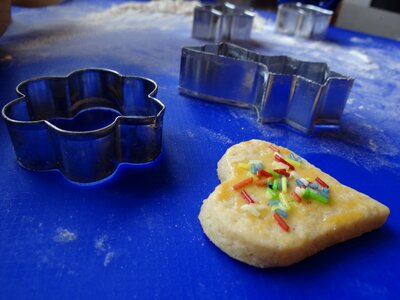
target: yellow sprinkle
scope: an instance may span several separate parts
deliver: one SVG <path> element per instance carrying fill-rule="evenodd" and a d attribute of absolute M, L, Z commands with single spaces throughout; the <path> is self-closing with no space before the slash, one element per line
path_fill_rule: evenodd
<path fill-rule="evenodd" d="M 301 163 L 297 161 L 287 158 L 285 158 L 286 161 L 293 165 L 297 167 L 301 166 Z"/>
<path fill-rule="evenodd" d="M 240 168 L 247 169 L 247 171 L 250 167 L 251 166 L 247 163 L 239 163 L 238 166 Z"/>
<path fill-rule="evenodd" d="M 290 210 L 290 205 L 285 196 L 283 193 L 280 193 L 279 195 L 280 201 L 281 199 L 282 207 L 286 210 Z"/>
<path fill-rule="evenodd" d="M 250 172 L 248 172 L 247 175 L 248 177 L 252 177 L 254 181 L 255 180 L 256 180 L 260 179 L 256 176 L 257 175 Z"/>
<path fill-rule="evenodd" d="M 274 211 L 276 209 L 280 208 L 285 210 L 282 206 L 281 204 L 276 204 L 278 205 L 273 205 L 271 206 L 271 210 Z"/>
<path fill-rule="evenodd" d="M 285 193 L 287 192 L 287 179 L 284 175 L 281 180 L 282 188 L 282 192 Z"/>
<path fill-rule="evenodd" d="M 305 179 L 310 183 L 313 181 L 309 178 L 307 177 Z"/>

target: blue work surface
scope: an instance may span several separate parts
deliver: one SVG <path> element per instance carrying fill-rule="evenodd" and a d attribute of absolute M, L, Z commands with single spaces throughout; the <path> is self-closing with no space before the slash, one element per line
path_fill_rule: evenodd
<path fill-rule="evenodd" d="M 2 106 L 15 97 L 15 87 L 21 81 L 38 76 L 63 76 L 76 69 L 90 67 L 100 67 L 113 69 L 125 75 L 139 75 L 153 78 L 159 85 L 158 97 L 166 104 L 162 154 L 155 162 L 144 166 L 121 165 L 114 176 L 102 182 L 89 185 L 79 185 L 67 181 L 58 171 L 32 172 L 21 168 L 17 163 L 4 121 L 0 121 L 0 168 L 2 175 L 0 182 L 0 298 L 143 298 L 166 299 L 198 298 L 253 299 L 260 298 L 283 299 L 396 299 L 400 294 L 399 232 L 400 136 L 399 106 L 400 100 L 400 43 L 333 28 L 324 42 L 312 42 L 279 35 L 273 32 L 273 15 L 265 13 L 266 21 L 258 24 L 249 47 L 262 53 L 288 55 L 301 59 L 325 61 L 336 71 L 357 78 L 344 112 L 340 130 L 319 130 L 311 137 L 306 137 L 280 125 L 261 125 L 255 119 L 255 113 L 251 110 L 190 99 L 179 94 L 177 90 L 181 47 L 203 44 L 191 38 L 191 17 L 182 14 L 140 13 L 129 4 L 110 9 L 111 1 L 66 1 L 60 5 L 40 9 L 13 8 L 13 22 L 0 41 L 0 98 Z M 392 210 L 387 223 L 381 229 L 332 247 L 290 267 L 261 270 L 231 259 L 212 244 L 203 233 L 197 217 L 202 203 L 218 183 L 216 168 L 218 160 L 230 145 L 253 138 L 264 139 L 290 148 L 342 182 L 386 204 Z"/>

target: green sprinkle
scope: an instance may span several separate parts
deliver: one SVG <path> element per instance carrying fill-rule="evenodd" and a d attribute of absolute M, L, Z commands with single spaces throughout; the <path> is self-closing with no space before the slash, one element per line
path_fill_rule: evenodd
<path fill-rule="evenodd" d="M 311 189 L 307 187 L 304 192 L 303 197 L 306 199 L 312 199 L 316 201 L 320 202 L 324 204 L 326 204 L 328 203 L 328 199 L 321 195 L 313 192 L 312 193 Z"/>
<path fill-rule="evenodd" d="M 277 193 L 270 188 L 267 188 L 267 193 L 272 197 L 270 198 L 275 199 L 279 198 L 279 197 L 278 193 Z"/>
<path fill-rule="evenodd" d="M 278 188 L 278 181 L 279 183 L 278 179 L 275 179 L 273 182 L 272 190 L 273 189 L 275 192 Z"/>
<path fill-rule="evenodd" d="M 269 170 L 269 173 L 273 175 L 273 177 L 277 178 L 281 177 L 279 176 L 281 175 L 276 172 L 272 170 Z"/>

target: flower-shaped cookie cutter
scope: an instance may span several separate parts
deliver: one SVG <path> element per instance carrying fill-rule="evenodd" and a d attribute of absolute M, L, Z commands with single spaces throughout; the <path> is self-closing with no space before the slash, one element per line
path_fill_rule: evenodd
<path fill-rule="evenodd" d="M 322 125 L 329 126 L 338 126 L 343 111 L 354 81 L 353 78 L 331 71 L 325 63 L 302 61 L 285 56 L 272 56 L 262 55 L 229 43 L 222 43 L 193 47 L 183 47 L 181 57 L 179 90 L 182 94 L 212 101 L 255 108 L 260 123 L 284 123 L 306 134 L 311 134 L 316 126 Z"/>
<path fill-rule="evenodd" d="M 153 161 L 160 153 L 162 141 L 162 128 L 165 105 L 156 98 L 158 88 L 155 82 L 147 78 L 132 76 L 123 76 L 114 71 L 103 69 L 83 69 L 75 71 L 64 77 L 43 77 L 24 81 L 17 86 L 16 90 L 19 97 L 5 105 L 2 110 L 2 115 L 6 121 L 18 162 L 23 167 L 30 170 L 44 170 L 59 169 L 67 179 L 77 182 L 86 183 L 96 181 L 107 177 L 114 173 L 121 162 L 142 163 Z"/>
<path fill-rule="evenodd" d="M 250 39 L 253 21 L 255 14 L 251 10 L 229 3 L 225 3 L 220 5 L 212 5 L 206 4 L 201 6 L 197 6 L 194 11 L 192 34 L 194 38 L 212 41 L 214 42 L 229 41 L 242 41 Z"/>

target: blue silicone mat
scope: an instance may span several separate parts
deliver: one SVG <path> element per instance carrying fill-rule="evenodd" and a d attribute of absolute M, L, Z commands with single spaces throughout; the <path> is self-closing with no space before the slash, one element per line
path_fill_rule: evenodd
<path fill-rule="evenodd" d="M 15 87 L 21 81 L 38 76 L 63 76 L 76 69 L 91 67 L 111 68 L 123 74 L 150 77 L 159 84 L 158 98 L 166 104 L 162 155 L 154 162 L 144 166 L 121 165 L 114 176 L 100 183 L 88 185 L 78 185 L 65 180 L 59 172 L 30 172 L 17 165 L 4 120 L 0 121 L 0 295 L 1 299 L 40 298 L 69 298 L 213 299 L 395 299 L 400 295 L 398 252 L 400 248 L 399 228 L 400 144 L 400 42 L 332 28 L 324 42 L 312 42 L 279 35 L 273 32 L 273 13 L 263 13 L 264 21 L 258 19 L 251 43 L 247 46 L 262 53 L 288 55 L 301 59 L 327 62 L 333 70 L 356 78 L 339 130 L 319 130 L 311 137 L 305 137 L 281 125 L 262 125 L 256 122 L 254 111 L 191 99 L 181 96 L 177 91 L 181 47 L 203 44 L 191 38 L 191 16 L 140 12 L 122 1 L 90 1 L 78 0 L 43 8 L 13 8 L 13 22 L 0 40 L 0 100 L 2 106 L 15 97 Z M 218 183 L 216 168 L 218 160 L 231 145 L 252 138 L 263 139 L 290 148 L 340 181 L 386 204 L 392 210 L 388 222 L 380 229 L 323 251 L 291 267 L 263 270 L 253 268 L 229 258 L 211 243 L 203 233 L 197 218 L 201 204 Z"/>

